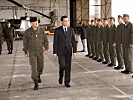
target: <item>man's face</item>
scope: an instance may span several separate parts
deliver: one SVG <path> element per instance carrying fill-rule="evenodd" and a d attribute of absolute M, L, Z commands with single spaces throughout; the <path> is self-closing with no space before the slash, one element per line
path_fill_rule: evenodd
<path fill-rule="evenodd" d="M 129 21 L 129 17 L 124 17 L 123 19 L 125 23 Z"/>
<path fill-rule="evenodd" d="M 106 20 L 104 20 L 104 24 L 105 26 L 108 25 L 108 21 Z"/>
<path fill-rule="evenodd" d="M 101 26 L 102 25 L 102 21 L 98 21 L 98 25 Z"/>
<path fill-rule="evenodd" d="M 39 24 L 38 25 L 38 21 L 34 21 L 36 22 L 32 22 L 32 27 L 34 28 L 38 28 Z"/>
<path fill-rule="evenodd" d="M 67 18 L 63 18 L 62 25 L 64 26 L 68 26 L 69 24 L 69 19 Z"/>
<path fill-rule="evenodd" d="M 118 18 L 118 22 L 121 23 L 123 22 L 123 19 L 122 18 Z"/>
<path fill-rule="evenodd" d="M 114 25 L 115 23 L 113 19 L 110 20 L 110 25 Z"/>
<path fill-rule="evenodd" d="M 95 23 L 93 22 L 91 22 L 91 25 L 95 25 Z"/>

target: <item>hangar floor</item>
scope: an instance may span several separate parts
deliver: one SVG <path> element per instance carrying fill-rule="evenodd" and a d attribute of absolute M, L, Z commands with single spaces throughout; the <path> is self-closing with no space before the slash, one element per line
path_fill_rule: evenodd
<path fill-rule="evenodd" d="M 57 59 L 53 57 L 52 52 L 52 37 L 54 36 L 48 36 L 50 44 L 50 48 L 49 53 L 46 57 L 45 55 L 44 73 L 42 76 L 42 84 L 40 84 L 40 88 L 38 91 L 34 91 L 33 88 L 33 83 L 30 77 L 31 70 L 28 60 L 29 60 L 27 57 L 26 59 L 22 50 L 23 46 L 22 45 L 22 41 L 15 41 L 14 44 L 14 50 L 12 55 L 7 54 L 6 44 L 4 41 L 2 54 L 0 57 L 0 100 L 133 100 L 133 80 L 130 75 L 121 74 L 120 71 L 116 71 L 112 68 L 110 68 L 105 65 L 99 63 L 89 58 L 85 57 L 86 53 L 82 53 L 78 52 L 76 58 L 73 59 L 72 68 L 72 75 L 71 88 L 67 88 L 63 85 L 59 85 L 58 82 L 58 66 Z M 79 51 L 81 47 L 81 43 L 79 43 Z"/>

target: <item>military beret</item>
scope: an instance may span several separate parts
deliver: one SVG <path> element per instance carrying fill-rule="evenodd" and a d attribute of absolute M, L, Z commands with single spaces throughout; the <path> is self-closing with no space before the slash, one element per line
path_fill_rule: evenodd
<path fill-rule="evenodd" d="M 129 17 L 129 15 L 127 14 L 123 14 L 123 17 Z"/>
<path fill-rule="evenodd" d="M 34 22 L 37 21 L 37 17 L 31 17 L 30 20 L 30 22 Z"/>

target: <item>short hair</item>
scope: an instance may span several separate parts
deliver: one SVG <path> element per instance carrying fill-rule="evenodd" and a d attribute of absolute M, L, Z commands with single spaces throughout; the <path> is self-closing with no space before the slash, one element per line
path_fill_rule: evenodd
<path fill-rule="evenodd" d="M 103 21 L 101 19 L 97 19 L 98 22 Z"/>
<path fill-rule="evenodd" d="M 115 21 L 115 18 L 114 17 L 110 17 L 110 21 L 111 20 Z"/>
<path fill-rule="evenodd" d="M 103 18 L 104 21 L 108 19 L 107 18 Z"/>
<path fill-rule="evenodd" d="M 120 15 L 118 15 L 118 18 L 122 18 L 122 16 Z"/>
<path fill-rule="evenodd" d="M 123 17 L 129 17 L 129 15 L 127 14 L 123 14 Z"/>
<path fill-rule="evenodd" d="M 94 22 L 93 18 L 91 21 L 92 22 Z"/>
<path fill-rule="evenodd" d="M 69 18 L 66 16 L 62 16 L 61 19 L 62 22 L 64 18 Z"/>

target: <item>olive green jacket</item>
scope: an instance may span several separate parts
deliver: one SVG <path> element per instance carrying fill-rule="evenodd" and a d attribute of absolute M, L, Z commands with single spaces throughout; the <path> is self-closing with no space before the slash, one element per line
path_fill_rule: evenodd
<path fill-rule="evenodd" d="M 124 28 L 122 32 L 122 44 L 127 45 L 128 48 L 129 46 L 129 44 L 133 44 L 133 26 L 131 22 L 130 22 L 126 25 L 124 25 Z"/>
<path fill-rule="evenodd" d="M 46 50 L 48 50 L 49 46 L 47 45 L 49 45 L 48 42 L 46 35 L 44 34 L 44 30 L 40 28 L 39 28 L 36 30 L 35 31 L 32 27 L 28 29 L 27 29 L 25 33 L 24 32 L 23 45 L 24 46 L 23 50 L 25 54 L 30 53 L 36 53 L 43 52 L 44 48 Z"/>
<path fill-rule="evenodd" d="M 116 26 L 114 25 L 112 26 L 110 26 L 109 31 L 109 43 L 111 46 L 114 42 L 115 44 L 115 38 L 116 30 Z"/>

